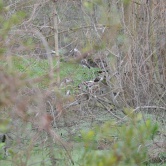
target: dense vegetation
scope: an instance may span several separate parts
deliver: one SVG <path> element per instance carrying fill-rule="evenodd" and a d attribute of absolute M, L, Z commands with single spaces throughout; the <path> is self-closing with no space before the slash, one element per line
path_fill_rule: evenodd
<path fill-rule="evenodd" d="M 0 126 L 0 165 L 28 166 L 33 165 L 56 165 L 65 166 L 69 165 L 102 166 L 115 166 L 166 165 L 166 120 L 166 58 L 165 54 L 166 48 L 165 8 L 166 4 L 165 0 L 142 0 L 138 1 L 128 0 L 98 0 L 82 1 L 26 0 L 0 0 Z"/>

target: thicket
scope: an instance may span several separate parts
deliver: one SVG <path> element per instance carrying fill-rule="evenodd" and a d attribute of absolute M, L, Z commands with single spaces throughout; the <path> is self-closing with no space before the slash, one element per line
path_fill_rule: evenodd
<path fill-rule="evenodd" d="M 165 127 L 166 99 L 166 45 L 165 0 L 140 1 L 124 0 L 117 0 L 65 1 L 17 1 L 13 0 L 9 1 L 1 0 L 0 5 L 0 126 L 0 165 L 9 165 L 67 165 L 107 166 L 114 165 L 150 165 L 156 163 L 165 165 L 166 157 Z"/>

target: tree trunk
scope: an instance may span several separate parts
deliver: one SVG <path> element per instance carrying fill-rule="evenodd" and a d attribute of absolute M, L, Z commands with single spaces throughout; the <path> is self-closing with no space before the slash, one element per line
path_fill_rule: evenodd
<path fill-rule="evenodd" d="M 58 44 L 58 16 L 56 8 L 57 2 L 53 0 L 53 20 L 54 34 L 54 38 L 55 46 L 54 44 L 55 49 L 55 53 L 56 61 L 57 65 L 56 66 L 57 82 L 58 86 L 60 85 L 60 58 Z"/>

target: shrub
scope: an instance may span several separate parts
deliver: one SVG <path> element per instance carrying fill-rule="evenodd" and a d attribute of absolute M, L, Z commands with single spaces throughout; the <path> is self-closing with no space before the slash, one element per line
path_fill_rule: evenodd
<path fill-rule="evenodd" d="M 153 124 L 152 121 L 148 120 L 144 122 L 139 120 L 140 119 L 140 115 L 138 113 L 138 115 L 131 118 L 130 121 L 126 122 L 123 124 L 112 122 L 108 122 L 104 123 L 101 127 L 98 127 L 94 130 L 82 133 L 82 137 L 84 141 L 85 146 L 85 150 L 82 159 L 81 165 L 92 166 L 128 166 L 144 165 L 146 160 L 148 156 L 146 144 L 149 140 L 153 138 L 156 133 L 158 129 L 158 125 L 157 124 Z M 96 149 L 99 149 L 99 144 L 103 139 L 105 143 L 105 149 L 101 151 L 102 150 L 92 150 L 92 145 L 94 145 Z M 97 140 L 97 144 L 95 143 Z"/>

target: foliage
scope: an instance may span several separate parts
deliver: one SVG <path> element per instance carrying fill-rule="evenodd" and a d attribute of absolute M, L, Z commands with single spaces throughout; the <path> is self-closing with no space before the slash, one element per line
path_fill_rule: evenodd
<path fill-rule="evenodd" d="M 147 159 L 147 149 L 146 145 L 147 141 L 151 139 L 156 133 L 158 129 L 158 128 L 157 124 L 152 124 L 154 123 L 150 120 L 145 121 L 147 122 L 140 121 L 136 121 L 136 120 L 132 118 L 131 120 L 121 125 L 115 122 L 108 122 L 104 124 L 100 127 L 97 127 L 97 129 L 82 133 L 82 137 L 85 144 L 85 151 L 83 155 L 82 161 L 82 165 L 93 166 L 114 166 L 112 165 L 119 166 L 123 166 L 138 165 L 140 166 L 146 164 L 144 163 Z M 106 149 L 102 151 L 96 150 L 92 150 L 92 146 L 88 146 L 88 145 L 92 145 L 97 139 L 98 143 L 99 141 L 103 140 L 112 144 L 108 144 Z"/>
<path fill-rule="evenodd" d="M 0 117 L 0 134 L 5 135 L 7 139 L 4 144 L 0 142 L 0 165 L 14 165 L 18 166 L 27 165 L 58 165 L 62 166 L 73 165 L 108 166 L 113 165 L 128 166 L 144 165 L 146 161 L 153 161 L 148 153 L 149 149 L 154 149 L 155 140 L 165 137 L 165 101 L 166 97 L 165 88 L 165 69 L 166 63 L 165 54 L 165 19 L 164 12 L 165 0 L 138 1 L 124 0 L 112 0 L 104 1 L 100 0 L 82 1 L 16 1 L 0 0 Z M 154 155 L 160 163 L 164 163 L 165 154 L 163 145 L 160 151 Z M 83 59 L 89 63 L 98 62 L 98 67 L 84 68 L 79 64 Z M 145 118 L 146 111 L 153 117 L 152 121 Z M 52 56 L 60 46 L 59 56 Z M 66 83 L 66 79 L 70 79 L 70 83 Z M 155 122 L 160 120 L 160 126 Z M 163 139 L 159 143 L 164 144 Z M 69 89 L 71 93 L 66 93 Z"/>
<path fill-rule="evenodd" d="M 4 157 L 4 149 L 5 143 L 0 143 L 0 159 L 1 161 Z"/>
<path fill-rule="evenodd" d="M 4 15 L 6 15 L 3 13 L 7 12 L 5 7 L 4 7 L 2 2 L 0 2 L 0 11 L 1 9 L 0 14 L 1 12 L 0 21 L 0 25 L 1 23 L 0 30 L 0 37 L 1 35 L 2 39 L 5 39 L 6 36 L 13 26 L 19 24 L 25 17 L 25 13 L 21 11 L 19 11 L 12 15 L 10 18 L 6 19 L 5 19 Z"/>

